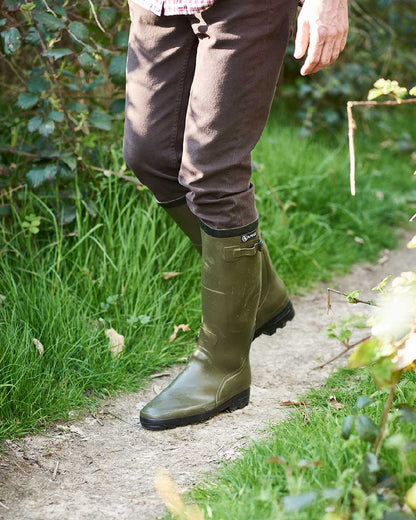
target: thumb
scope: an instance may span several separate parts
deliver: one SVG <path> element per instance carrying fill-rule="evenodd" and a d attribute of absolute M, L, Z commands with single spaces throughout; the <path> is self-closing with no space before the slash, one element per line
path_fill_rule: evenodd
<path fill-rule="evenodd" d="M 309 42 L 310 31 L 309 30 L 309 23 L 306 21 L 302 21 L 298 20 L 298 25 L 295 42 L 294 58 L 298 59 L 302 58 L 305 54 L 307 50 Z"/>

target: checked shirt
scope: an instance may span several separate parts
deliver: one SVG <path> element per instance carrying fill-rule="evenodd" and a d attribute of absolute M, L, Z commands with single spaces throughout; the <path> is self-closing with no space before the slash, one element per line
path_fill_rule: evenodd
<path fill-rule="evenodd" d="M 214 2 L 214 0 L 132 0 L 145 9 L 149 10 L 158 15 L 162 15 L 162 10 L 165 15 L 187 15 L 199 12 L 211 6 Z"/>

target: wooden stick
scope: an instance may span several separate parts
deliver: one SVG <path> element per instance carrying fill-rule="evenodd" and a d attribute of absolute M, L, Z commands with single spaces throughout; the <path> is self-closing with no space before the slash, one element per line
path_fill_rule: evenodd
<path fill-rule="evenodd" d="M 313 368 L 313 370 L 316 370 L 324 368 L 324 367 L 341 357 L 350 350 L 358 345 L 363 342 L 371 338 L 371 336 L 367 336 L 353 344 L 346 346 L 343 351 L 342 351 L 338 354 L 326 362 L 318 366 Z"/>
<path fill-rule="evenodd" d="M 331 309 L 330 294 L 332 292 L 343 296 L 348 299 L 348 294 L 334 289 L 328 288 L 327 289 L 327 312 L 328 314 Z M 361 303 L 372 306 L 378 306 L 375 302 L 362 300 L 358 298 L 351 298 L 351 299 L 350 303 L 357 304 L 357 303 Z"/>
<path fill-rule="evenodd" d="M 348 134 L 350 163 L 350 191 L 352 196 L 355 196 L 356 192 L 356 184 L 355 180 L 356 176 L 355 152 L 354 133 L 356 129 L 356 124 L 354 119 L 352 110 L 354 106 L 365 106 L 369 107 L 376 106 L 393 106 L 416 103 L 416 99 L 407 99 L 399 101 L 347 101 Z"/>

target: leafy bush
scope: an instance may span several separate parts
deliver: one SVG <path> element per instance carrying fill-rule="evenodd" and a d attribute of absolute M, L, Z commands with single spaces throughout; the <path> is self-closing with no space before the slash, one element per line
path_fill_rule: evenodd
<path fill-rule="evenodd" d="M 71 201 L 74 197 L 73 181 L 91 180 L 91 165 L 98 167 L 102 161 L 98 156 L 102 144 L 114 140 L 112 130 L 121 137 L 120 120 L 124 111 L 124 91 L 126 56 L 128 41 L 128 9 L 125 1 L 102 3 L 97 10 L 92 2 L 41 1 L 5 0 L 0 11 L 0 32 L 3 48 L 1 67 L 2 77 L 9 80 L 4 86 L 3 111 L 8 114 L 3 123 L 8 134 L 1 140 L 8 145 L 1 148 L 4 158 L 10 159 L 15 152 L 25 161 L 12 171 L 12 175 L 0 177 L 0 187 L 18 185 L 25 182 L 45 196 L 59 188 L 61 200 L 56 208 L 58 213 L 65 211 L 64 222 L 76 218 Z M 8 213 L 5 207 L 2 214 Z"/>

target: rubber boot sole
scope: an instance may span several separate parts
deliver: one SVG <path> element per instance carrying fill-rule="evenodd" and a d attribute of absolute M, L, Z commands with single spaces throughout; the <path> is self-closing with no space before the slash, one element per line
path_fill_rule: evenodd
<path fill-rule="evenodd" d="M 244 407 L 248 405 L 250 396 L 250 388 L 236 395 L 217 407 L 209 411 L 199 414 L 183 417 L 164 419 L 153 419 L 142 417 L 140 417 L 141 425 L 145 428 L 151 430 L 164 430 L 182 426 L 204 422 L 208 420 L 222 412 L 231 412 Z"/>
<path fill-rule="evenodd" d="M 289 301 L 283 309 L 276 315 L 269 320 L 263 325 L 256 330 L 253 337 L 253 340 L 259 336 L 263 334 L 270 336 L 274 334 L 278 328 L 282 328 L 290 321 L 294 318 L 295 312 L 291 302 Z"/>

